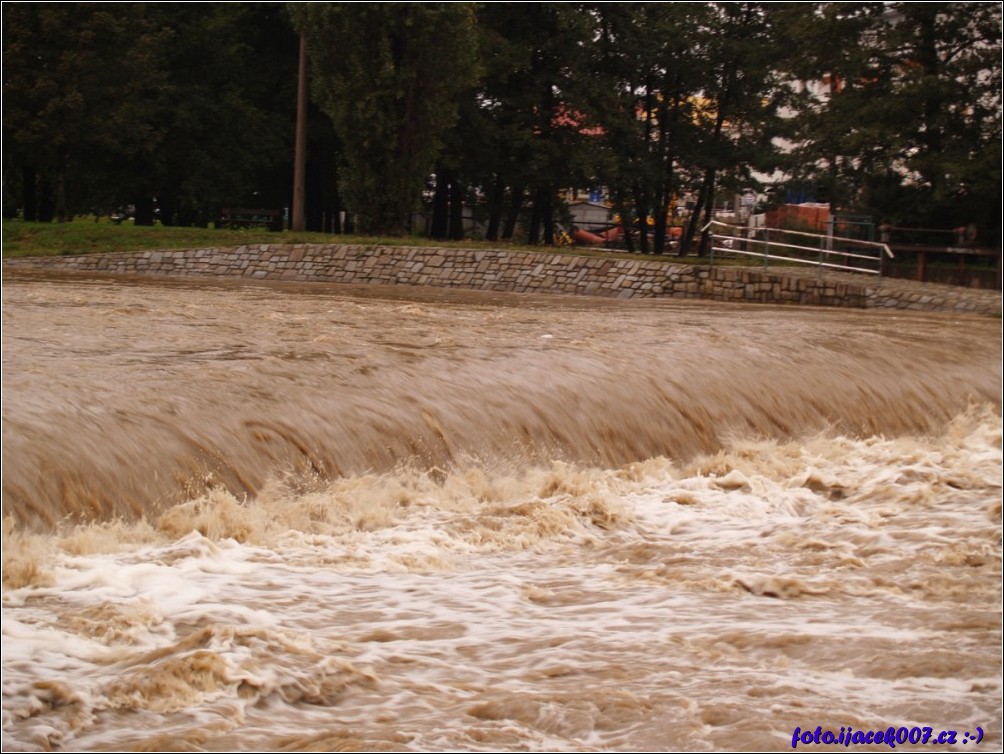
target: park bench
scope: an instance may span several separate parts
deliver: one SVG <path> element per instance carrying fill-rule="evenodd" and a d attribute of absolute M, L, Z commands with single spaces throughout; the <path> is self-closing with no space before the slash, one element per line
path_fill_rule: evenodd
<path fill-rule="evenodd" d="M 217 227 L 232 229 L 251 228 L 266 228 L 272 231 L 281 231 L 283 227 L 283 214 L 280 210 L 237 208 L 222 208 Z"/>

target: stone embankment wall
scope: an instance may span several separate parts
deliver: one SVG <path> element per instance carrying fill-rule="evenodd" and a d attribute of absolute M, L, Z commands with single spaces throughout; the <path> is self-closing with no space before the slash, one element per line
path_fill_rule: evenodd
<path fill-rule="evenodd" d="M 885 282 L 876 290 L 875 281 L 802 274 L 740 267 L 679 265 L 631 256 L 608 258 L 501 250 L 482 250 L 325 244 L 293 245 L 259 245 L 225 248 L 206 248 L 170 251 L 145 251 L 54 257 L 32 257 L 3 260 L 6 269 L 56 270 L 106 274 L 223 278 L 282 281 L 421 285 L 491 291 L 576 294 L 624 298 L 671 297 L 726 301 L 836 306 L 956 310 L 992 314 L 1000 312 L 1000 294 L 985 307 L 966 301 L 957 303 L 926 291 L 901 291 Z"/>

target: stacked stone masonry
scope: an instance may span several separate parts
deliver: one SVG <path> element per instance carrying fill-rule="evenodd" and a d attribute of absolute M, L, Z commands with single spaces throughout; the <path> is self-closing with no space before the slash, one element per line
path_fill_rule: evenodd
<path fill-rule="evenodd" d="M 363 284 L 413 285 L 527 293 L 553 293 L 628 298 L 672 297 L 724 301 L 833 306 L 967 311 L 991 315 L 1000 313 L 1000 295 L 987 297 L 986 303 L 961 300 L 927 289 L 911 292 L 865 280 L 838 280 L 814 274 L 791 274 L 743 267 L 680 265 L 634 257 L 608 258 L 501 250 L 482 250 L 325 244 L 293 245 L 259 245 L 234 247 L 146 251 L 54 257 L 29 257 L 4 260 L 5 269 L 45 269 L 119 275 L 226 278 L 261 280 Z"/>

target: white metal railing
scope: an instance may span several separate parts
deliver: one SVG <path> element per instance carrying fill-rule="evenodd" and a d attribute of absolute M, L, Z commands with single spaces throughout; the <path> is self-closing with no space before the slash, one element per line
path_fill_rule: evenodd
<path fill-rule="evenodd" d="M 883 256 L 895 257 L 888 246 L 884 243 L 837 237 L 830 235 L 775 228 L 742 226 L 712 220 L 702 228 L 702 233 L 714 228 L 711 235 L 711 263 L 716 252 L 727 255 L 742 255 L 762 259 L 764 268 L 768 267 L 769 260 L 816 266 L 821 271 L 825 268 L 861 273 L 882 275 Z M 804 238 L 814 240 L 816 244 L 811 246 L 793 242 Z M 806 252 L 811 253 L 815 258 L 807 258 Z M 829 261 L 836 257 L 841 261 Z M 861 262 L 851 260 L 866 260 Z"/>

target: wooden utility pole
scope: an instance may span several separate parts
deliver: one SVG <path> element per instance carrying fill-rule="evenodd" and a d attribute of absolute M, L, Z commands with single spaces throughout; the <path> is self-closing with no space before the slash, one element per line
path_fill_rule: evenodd
<path fill-rule="evenodd" d="M 305 230 L 305 187 L 306 125 L 307 95 L 307 56 L 305 36 L 301 33 L 300 43 L 297 98 L 297 110 L 295 142 L 293 204 L 290 230 L 301 232 Z"/>

